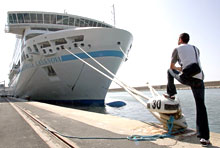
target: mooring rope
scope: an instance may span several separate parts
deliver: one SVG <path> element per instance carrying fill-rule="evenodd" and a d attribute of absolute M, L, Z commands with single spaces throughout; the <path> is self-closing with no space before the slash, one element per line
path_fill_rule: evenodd
<path fill-rule="evenodd" d="M 128 60 L 128 56 L 123 50 L 119 44 L 119 48 L 125 57 L 127 61 Z"/>
<path fill-rule="evenodd" d="M 77 48 L 79 49 L 83 52 L 91 59 L 100 66 L 106 71 L 109 73 L 107 74 L 105 73 L 100 70 L 84 60 L 72 52 L 68 49 L 64 48 L 65 50 L 71 54 L 76 58 L 90 67 L 94 70 L 101 74 L 107 78 L 111 80 L 117 84 L 130 94 L 131 96 L 141 103 L 146 107 L 147 107 L 147 102 L 140 98 L 143 98 L 149 100 L 151 100 L 160 97 L 160 95 L 152 86 L 148 84 L 147 86 L 149 87 L 152 94 L 153 98 L 151 98 L 142 94 L 142 93 L 131 87 L 130 87 L 121 81 L 109 70 L 95 59 L 80 47 Z M 163 124 L 167 124 L 162 121 L 161 121 L 153 111 L 149 110 L 152 115 L 156 117 L 159 121 L 165 123 Z"/>
<path fill-rule="evenodd" d="M 116 79 L 117 83 L 120 83 L 119 87 L 121 85 L 122 85 L 127 88 L 133 93 L 143 98 L 148 100 L 152 98 L 147 97 L 143 94 L 134 88 L 129 86 L 123 82 L 113 73 L 107 68 L 99 62 L 84 50 L 80 47 L 77 47 L 89 57 L 96 63 L 106 71 L 115 79 Z M 150 88 L 151 86 L 149 85 L 148 87 Z"/>
<path fill-rule="evenodd" d="M 135 94 L 126 86 L 123 85 L 123 84 L 116 80 L 112 78 L 108 75 L 98 69 L 92 65 L 85 61 L 75 54 L 69 50 L 65 48 L 65 50 L 71 54 L 79 60 L 84 63 L 88 66 L 92 68 L 93 69 L 107 78 L 113 81 L 117 84 L 123 88 L 133 97 L 145 106 L 147 106 L 147 103 L 140 98 Z"/>
<path fill-rule="evenodd" d="M 172 132 L 174 120 L 174 116 L 170 116 L 170 118 L 171 119 L 167 120 L 168 133 L 164 134 L 148 135 L 149 136 L 138 135 L 134 135 L 127 137 L 128 140 L 135 141 L 154 141 L 158 139 L 169 138 L 174 137 L 174 134 L 177 134 L 182 132 L 186 130 L 184 129 L 180 129 L 176 131 Z"/>

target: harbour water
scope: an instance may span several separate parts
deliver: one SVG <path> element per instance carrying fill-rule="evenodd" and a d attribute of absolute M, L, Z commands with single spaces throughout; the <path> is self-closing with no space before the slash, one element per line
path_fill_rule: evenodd
<path fill-rule="evenodd" d="M 133 98 L 126 92 L 109 92 L 106 97 L 106 101 L 105 99 L 106 104 L 111 103 L 109 102 L 121 101 L 125 103 L 126 103 L 126 105 L 121 107 L 111 107 L 107 105 L 104 107 L 96 107 L 92 106 L 90 107 L 74 107 L 72 108 L 76 108 L 89 111 L 96 112 L 118 116 L 137 120 L 145 122 L 154 122 L 159 123 L 159 121 L 154 117 L 151 114 L 144 106 Z M 206 89 L 205 92 L 205 100 L 208 114 L 210 130 L 211 132 L 220 133 L 220 120 L 219 116 L 220 110 L 219 104 L 220 106 L 220 89 Z M 196 122 L 195 124 L 196 118 L 196 108 L 192 92 L 191 90 L 178 90 L 178 97 L 181 103 L 182 109 L 187 121 L 189 128 L 191 128 L 195 129 L 196 127 Z M 151 96 L 151 94 L 149 91 L 145 91 L 144 94 Z M 159 91 L 160 94 L 164 93 L 164 91 Z"/>

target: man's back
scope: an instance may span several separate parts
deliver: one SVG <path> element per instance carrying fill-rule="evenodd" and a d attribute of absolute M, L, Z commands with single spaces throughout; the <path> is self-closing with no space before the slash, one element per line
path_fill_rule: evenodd
<path fill-rule="evenodd" d="M 180 45 L 176 48 L 178 57 L 179 57 L 179 62 L 181 66 L 182 64 L 182 69 L 183 69 L 187 66 L 193 63 L 197 63 L 199 64 L 201 69 L 202 69 L 200 61 L 199 50 L 199 49 L 194 46 L 193 46 L 189 44 L 182 44 Z M 197 78 L 202 80 L 203 79 L 204 79 L 203 73 L 201 71 L 200 73 L 192 77 Z"/>
<path fill-rule="evenodd" d="M 183 69 L 190 64 L 197 62 L 196 55 L 195 56 L 195 51 L 192 45 L 186 44 L 181 44 L 181 45 L 177 47 L 177 50 L 180 61 L 180 65 L 181 64 Z"/>

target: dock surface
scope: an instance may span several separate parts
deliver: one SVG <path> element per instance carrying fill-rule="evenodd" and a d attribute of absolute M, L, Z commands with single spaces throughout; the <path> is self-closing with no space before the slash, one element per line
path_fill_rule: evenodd
<path fill-rule="evenodd" d="M 194 131 L 190 130 L 186 133 L 169 138 L 153 140 L 154 141 L 131 141 L 127 140 L 127 136 L 136 135 L 150 135 L 161 134 L 165 132 L 159 125 L 151 123 L 146 123 L 139 121 L 109 115 L 90 112 L 69 108 L 52 105 L 49 104 L 31 101 L 29 102 L 21 99 L 9 98 L 0 98 L 0 147 L 18 148 L 17 147 L 27 148 L 31 147 L 36 148 L 56 147 L 93 148 L 144 148 L 149 147 L 153 148 L 174 147 L 201 147 L 199 140 L 196 136 Z M 211 133 L 211 137 L 212 147 L 220 147 L 220 134 L 216 133 Z"/>

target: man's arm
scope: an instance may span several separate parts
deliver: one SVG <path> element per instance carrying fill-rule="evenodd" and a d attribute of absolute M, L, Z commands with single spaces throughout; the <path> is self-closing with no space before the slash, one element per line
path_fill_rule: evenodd
<path fill-rule="evenodd" d="M 182 71 L 182 68 L 180 67 L 176 67 L 175 65 L 177 62 L 179 58 L 178 56 L 178 52 L 176 48 L 175 48 L 172 54 L 171 60 L 170 69 L 177 70 L 178 71 Z"/>
<path fill-rule="evenodd" d="M 170 66 L 170 70 L 171 69 L 179 71 L 182 71 L 182 67 L 177 67 L 174 65 L 176 64 L 171 62 Z"/>

